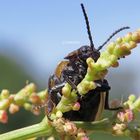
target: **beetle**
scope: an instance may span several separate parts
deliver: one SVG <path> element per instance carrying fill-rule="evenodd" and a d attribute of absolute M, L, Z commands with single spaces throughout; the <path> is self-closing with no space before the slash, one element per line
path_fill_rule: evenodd
<path fill-rule="evenodd" d="M 97 61 L 100 56 L 100 51 L 104 45 L 108 43 L 112 37 L 118 33 L 119 32 L 125 29 L 129 29 L 129 27 L 123 27 L 117 30 L 100 46 L 96 49 L 93 42 L 89 24 L 88 17 L 87 15 L 83 4 L 81 4 L 82 11 L 85 19 L 88 36 L 91 45 L 87 45 L 83 46 L 76 50 L 71 52 L 65 57 L 63 58 L 66 60 L 61 61 L 58 65 L 56 69 L 54 74 L 49 77 L 48 84 L 49 99 L 48 103 L 49 111 L 50 113 L 53 107 L 52 102 L 55 106 L 56 105 L 58 104 L 62 96 L 62 89 L 67 82 L 71 85 L 72 89 L 76 89 L 77 86 L 81 81 L 84 77 L 87 71 L 87 66 L 86 59 L 90 57 L 94 59 L 95 63 Z M 98 119 L 103 109 L 113 110 L 117 110 L 121 108 L 122 107 L 110 108 L 109 105 L 108 101 L 109 97 L 109 93 L 110 87 L 107 80 L 105 79 L 99 79 L 101 80 L 96 80 L 97 85 L 96 89 L 89 91 L 86 95 L 82 96 L 81 97 L 79 92 L 78 94 L 79 98 L 78 97 L 78 101 L 80 104 L 80 110 L 76 111 L 70 110 L 72 111 L 64 112 L 63 117 L 73 121 L 93 121 Z"/>

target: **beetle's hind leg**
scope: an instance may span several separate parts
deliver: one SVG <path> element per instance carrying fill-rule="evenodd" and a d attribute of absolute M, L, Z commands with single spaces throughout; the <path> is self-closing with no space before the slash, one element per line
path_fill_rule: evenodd
<path fill-rule="evenodd" d="M 107 80 L 104 79 L 103 81 L 99 80 L 95 81 L 96 85 L 97 85 L 96 90 L 96 91 L 105 92 L 110 90 L 111 89 L 107 81 Z"/>
<path fill-rule="evenodd" d="M 96 90 L 101 92 L 106 93 L 105 96 L 105 104 L 104 108 L 107 110 L 113 110 L 111 111 L 115 110 L 113 111 L 117 110 L 122 109 L 124 108 L 121 106 L 116 107 L 112 108 L 109 106 L 109 93 L 110 87 L 107 81 L 107 80 L 104 79 L 103 81 L 97 81 L 97 86 Z M 98 85 L 99 83 L 99 87 Z"/>

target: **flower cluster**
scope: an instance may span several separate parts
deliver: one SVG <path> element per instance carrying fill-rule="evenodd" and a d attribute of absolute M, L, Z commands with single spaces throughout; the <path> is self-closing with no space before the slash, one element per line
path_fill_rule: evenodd
<path fill-rule="evenodd" d="M 109 67 L 116 67 L 119 65 L 118 60 L 121 58 L 126 56 L 130 54 L 132 49 L 136 47 L 139 42 L 140 44 L 140 30 L 138 30 L 132 33 L 129 33 L 125 36 L 121 38 L 118 38 L 115 42 L 111 42 L 111 43 L 107 45 L 107 49 L 105 51 L 101 52 L 101 54 L 96 63 L 92 58 L 88 58 L 87 61 L 88 66 L 87 71 L 87 72 L 84 79 L 78 84 L 77 89 L 78 90 L 72 90 L 70 85 L 67 82 L 66 85 L 63 87 L 62 92 L 63 96 L 62 96 L 61 100 L 56 107 L 56 110 L 60 110 L 62 112 L 66 112 L 72 110 L 73 110 L 76 108 L 74 107 L 75 105 L 77 110 L 80 108 L 80 104 L 77 103 L 77 92 L 83 96 L 91 90 L 96 88 L 97 86 L 95 82 L 94 81 L 99 79 L 103 79 L 106 75 Z M 77 104 L 79 106 L 76 106 Z"/>
<path fill-rule="evenodd" d="M 136 99 L 136 96 L 135 95 L 131 95 L 127 98 L 129 99 L 125 102 L 124 103 L 123 105 L 124 109 L 122 111 L 118 112 L 117 117 L 117 122 L 113 127 L 113 134 L 118 135 L 124 135 L 128 136 L 132 135 L 133 132 L 136 131 L 134 132 L 138 131 L 138 130 L 140 127 L 139 123 L 136 123 L 138 119 L 137 118 L 138 114 L 139 116 L 140 110 L 140 98 Z M 135 122 L 135 124 L 132 128 L 132 125 L 129 125 Z"/>
<path fill-rule="evenodd" d="M 55 119 L 52 123 L 55 128 L 58 133 L 59 131 L 59 133 L 63 140 L 64 139 L 69 140 L 73 139 L 78 140 L 89 140 L 88 136 L 87 136 L 85 131 L 83 129 L 79 128 L 77 128 L 75 124 L 72 122 L 68 120 L 66 120 L 63 118 L 58 118 L 60 119 Z"/>
<path fill-rule="evenodd" d="M 86 94 L 88 91 L 93 89 L 96 88 L 96 83 L 94 83 L 94 81 L 100 79 L 104 78 L 104 77 L 107 73 L 107 69 L 110 67 L 117 67 L 118 65 L 118 59 L 126 56 L 130 54 L 131 53 L 131 49 L 135 48 L 140 41 L 140 30 L 138 30 L 132 33 L 129 33 L 125 36 L 121 38 L 119 38 L 114 42 L 110 42 L 112 43 L 108 44 L 107 48 L 105 51 L 101 52 L 101 54 L 99 58 L 96 63 L 92 58 L 88 58 L 87 61 L 88 66 L 87 73 L 84 79 L 80 83 L 77 87 L 78 92 L 81 94 Z"/>
<path fill-rule="evenodd" d="M 80 105 L 79 102 L 77 102 L 78 97 L 75 90 L 71 91 L 71 87 L 67 82 L 66 85 L 62 88 L 62 92 L 63 96 L 62 96 L 61 100 L 56 107 L 56 108 L 52 114 L 55 115 L 57 111 L 61 111 L 62 113 L 72 110 L 78 111 L 80 109 Z"/>
<path fill-rule="evenodd" d="M 32 107 L 35 105 L 42 104 L 45 100 L 47 97 L 47 92 L 46 90 L 38 93 L 36 93 L 36 88 L 35 84 L 31 83 L 27 85 L 21 90 L 16 94 L 10 94 L 10 92 L 6 89 L 2 90 L 0 96 L 0 122 L 5 123 L 8 121 L 7 111 L 9 111 L 10 114 L 13 114 L 17 112 L 18 110 L 19 112 L 20 107 L 24 107 L 24 109 L 31 111 L 32 111 Z M 34 112 L 32 113 L 37 114 L 34 110 L 33 110 Z"/>

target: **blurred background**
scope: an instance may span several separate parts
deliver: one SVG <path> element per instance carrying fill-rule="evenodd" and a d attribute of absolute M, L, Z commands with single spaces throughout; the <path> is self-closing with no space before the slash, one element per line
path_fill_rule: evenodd
<path fill-rule="evenodd" d="M 3 1 L 0 1 L 0 90 L 5 88 L 9 89 L 12 93 L 16 92 L 25 86 L 26 80 L 36 83 L 39 90 L 46 88 L 49 75 L 53 73 L 59 61 L 63 60 L 64 56 L 83 45 L 90 44 L 87 35 L 86 26 L 80 4 L 82 2 L 84 3 L 89 19 L 95 46 L 98 47 L 108 38 L 110 34 L 119 28 L 125 26 L 129 26 L 132 28 L 122 32 L 115 36 L 112 40 L 115 40 L 117 37 L 125 35 L 128 31 L 133 31 L 140 27 L 140 19 L 139 15 L 140 11 L 139 7 L 140 1 L 136 0 L 131 1 L 125 0 L 109 1 L 93 0 L 89 0 L 67 1 L 63 0 L 59 1 L 40 0 L 20 0 L 22 1 L 14 0 L 7 0 Z M 107 78 L 111 87 L 110 95 L 112 99 L 116 98 L 121 99 L 123 96 L 124 100 L 128 95 L 133 93 L 139 95 L 140 93 L 140 78 L 139 74 L 140 69 L 139 65 L 140 63 L 139 58 L 140 50 L 140 46 L 132 51 L 132 54 L 125 59 L 121 59 L 119 68 L 115 69 L 110 69 Z M 5 125 L 0 124 L 1 132 L 23 127 L 40 121 L 42 117 L 34 117 L 30 112 L 28 116 L 25 111 L 21 111 L 15 115 L 10 117 L 9 123 Z M 117 138 L 110 136 L 105 137 L 115 140 Z M 100 139 L 99 134 L 96 139 Z"/>

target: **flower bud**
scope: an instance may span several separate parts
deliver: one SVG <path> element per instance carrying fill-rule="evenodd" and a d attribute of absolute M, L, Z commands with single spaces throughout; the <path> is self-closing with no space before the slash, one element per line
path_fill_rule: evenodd
<path fill-rule="evenodd" d="M 6 110 L 9 106 L 10 103 L 8 99 L 4 99 L 0 101 L 0 110 Z"/>
<path fill-rule="evenodd" d="M 0 96 L 1 96 L 1 99 L 7 99 L 9 96 L 9 91 L 7 89 L 3 89 Z"/>
<path fill-rule="evenodd" d="M 139 42 L 140 40 L 140 36 L 138 32 L 134 32 L 132 35 L 132 40 L 135 42 Z"/>
<path fill-rule="evenodd" d="M 40 115 L 40 110 L 38 109 L 32 109 L 32 113 L 35 115 Z"/>
<path fill-rule="evenodd" d="M 137 46 L 136 42 L 132 41 L 129 42 L 130 46 L 129 44 L 129 49 L 132 49 L 136 47 Z"/>
<path fill-rule="evenodd" d="M 7 123 L 8 121 L 8 116 L 6 111 L 4 110 L 0 110 L 0 122 L 3 123 Z"/>
<path fill-rule="evenodd" d="M 96 88 L 96 86 L 95 82 L 91 81 L 83 80 L 77 87 L 78 92 L 81 94 L 86 94 L 88 91 Z"/>
<path fill-rule="evenodd" d="M 36 104 L 40 104 L 41 102 L 41 100 L 37 94 L 33 93 L 30 97 L 30 99 L 31 103 Z"/>
<path fill-rule="evenodd" d="M 132 40 L 132 33 L 131 32 L 127 34 L 124 38 L 125 42 L 128 42 Z"/>
<path fill-rule="evenodd" d="M 113 54 L 114 49 L 116 45 L 114 42 L 111 42 L 107 47 L 107 51 L 111 54 Z"/>
<path fill-rule="evenodd" d="M 77 101 L 78 97 L 77 92 L 76 90 L 72 90 L 71 94 L 71 98 L 74 102 Z"/>
<path fill-rule="evenodd" d="M 78 129 L 77 138 L 79 140 L 88 140 L 90 139 L 86 136 L 86 132 L 82 129 L 80 128 Z"/>
<path fill-rule="evenodd" d="M 48 92 L 49 91 L 46 90 L 42 91 L 37 94 L 40 98 L 42 100 L 46 100 L 44 99 L 48 98 Z"/>
<path fill-rule="evenodd" d="M 64 131 L 69 134 L 71 135 L 75 135 L 77 132 L 77 128 L 75 124 L 71 122 L 66 122 L 64 126 L 62 127 L 64 127 Z"/>
<path fill-rule="evenodd" d="M 127 109 L 122 112 L 119 112 L 117 115 L 118 119 L 122 122 L 130 122 L 134 119 L 134 115 L 132 111 L 133 110 Z"/>
<path fill-rule="evenodd" d="M 136 100 L 136 96 L 132 94 L 130 95 L 129 95 L 128 99 L 129 101 L 134 102 Z"/>
<path fill-rule="evenodd" d="M 116 46 L 114 50 L 114 54 L 118 56 L 119 57 L 126 56 L 124 55 L 129 55 L 131 53 L 129 49 L 127 48 L 129 48 L 129 44 L 125 44 L 127 43 L 120 45 L 121 46 Z"/>
<path fill-rule="evenodd" d="M 57 111 L 56 113 L 56 117 L 59 118 L 61 118 L 63 115 L 61 111 Z"/>
<path fill-rule="evenodd" d="M 29 93 L 31 93 L 35 92 L 36 88 L 36 85 L 33 83 L 28 84 L 30 85 L 26 85 L 24 89 Z"/>
<path fill-rule="evenodd" d="M 80 104 L 81 103 L 77 102 L 73 105 L 73 110 L 76 111 L 78 111 L 80 108 Z"/>
<path fill-rule="evenodd" d="M 78 132 L 77 136 L 80 137 L 85 137 L 85 135 L 86 135 L 84 131 L 80 131 L 82 132 Z"/>
<path fill-rule="evenodd" d="M 70 92 L 71 90 L 68 86 L 64 86 L 62 89 L 62 93 L 65 97 L 69 97 L 70 96 Z"/>
<path fill-rule="evenodd" d="M 87 58 L 86 62 L 89 66 L 91 63 L 95 63 L 93 59 L 90 57 L 88 58 Z"/>
<path fill-rule="evenodd" d="M 29 112 L 32 108 L 32 105 L 28 103 L 25 103 L 24 106 L 25 110 L 29 110 Z"/>
<path fill-rule="evenodd" d="M 124 135 L 124 130 L 126 129 L 126 125 L 122 123 L 123 124 L 117 124 L 119 123 L 115 124 L 115 126 L 113 126 L 113 134 L 121 136 Z"/>
<path fill-rule="evenodd" d="M 52 113 L 51 112 L 51 117 L 50 115 L 51 120 L 55 120 L 56 118 L 56 114 Z"/>
<path fill-rule="evenodd" d="M 19 106 L 14 104 L 11 104 L 9 108 L 9 112 L 12 114 L 13 114 L 19 111 Z"/>
<path fill-rule="evenodd" d="M 140 110 L 140 96 L 133 104 L 133 109 Z"/>
<path fill-rule="evenodd" d="M 116 41 L 119 45 L 122 41 L 122 38 L 120 37 L 116 39 Z"/>
<path fill-rule="evenodd" d="M 134 115 L 132 111 L 133 110 L 128 109 L 124 112 L 126 112 L 125 115 L 125 121 L 128 122 L 132 122 L 130 121 L 134 120 Z"/>
<path fill-rule="evenodd" d="M 9 98 L 8 98 L 10 103 L 12 103 L 14 101 L 15 95 L 16 94 L 10 94 Z"/>

